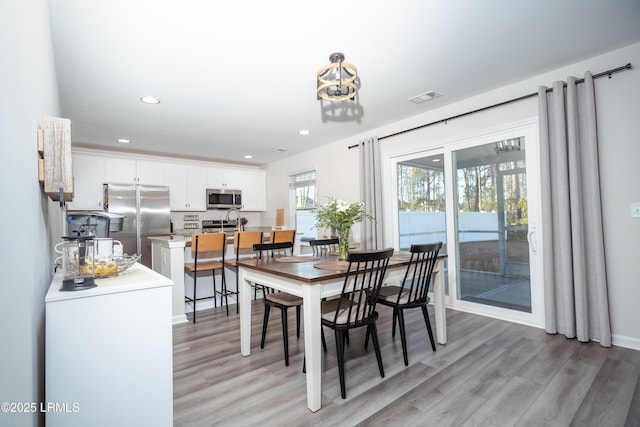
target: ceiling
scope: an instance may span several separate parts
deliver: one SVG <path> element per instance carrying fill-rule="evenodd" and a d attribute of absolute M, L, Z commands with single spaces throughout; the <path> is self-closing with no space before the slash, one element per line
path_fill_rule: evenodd
<path fill-rule="evenodd" d="M 296 0 L 257 0 L 220 2 L 208 0 L 120 0 L 100 1 L 50 0 L 50 12 L 62 116 L 71 119 L 73 146 L 245 164 L 263 164 L 328 143 L 334 142 L 492 89 L 640 41 L 640 0 L 548 0 L 526 1 L 500 0 L 398 0 L 394 1 L 360 0 L 326 3 Z M 356 102 L 329 103 L 316 100 L 316 73 L 333 52 L 344 52 L 347 62 L 357 66 L 361 84 Z M 410 103 L 408 99 L 433 89 L 443 96 L 422 104 Z M 162 103 L 150 106 L 139 101 L 142 96 L 157 96 Z M 115 142 L 120 137 L 132 140 L 128 145 Z M 298 135 L 300 129 L 310 130 L 309 136 Z"/>

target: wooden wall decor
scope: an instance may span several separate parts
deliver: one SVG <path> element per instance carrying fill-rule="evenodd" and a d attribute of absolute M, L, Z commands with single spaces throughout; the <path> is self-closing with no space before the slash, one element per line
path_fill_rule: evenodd
<path fill-rule="evenodd" d="M 71 125 L 69 119 L 53 117 L 44 117 L 41 129 L 38 129 L 37 148 L 42 158 L 39 159 L 38 170 L 39 179 L 42 183 L 44 192 L 54 201 L 72 201 L 73 197 L 73 178 L 71 144 Z"/>

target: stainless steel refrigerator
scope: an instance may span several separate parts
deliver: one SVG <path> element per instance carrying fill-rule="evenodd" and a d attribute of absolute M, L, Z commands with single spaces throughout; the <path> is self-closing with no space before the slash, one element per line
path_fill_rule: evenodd
<path fill-rule="evenodd" d="M 105 211 L 117 213 L 124 215 L 122 230 L 113 236 L 122 243 L 124 252 L 130 255 L 135 254 L 142 254 L 141 263 L 151 268 L 151 242 L 148 237 L 170 234 L 169 188 L 165 186 L 157 186 L 104 183 L 104 207 Z"/>

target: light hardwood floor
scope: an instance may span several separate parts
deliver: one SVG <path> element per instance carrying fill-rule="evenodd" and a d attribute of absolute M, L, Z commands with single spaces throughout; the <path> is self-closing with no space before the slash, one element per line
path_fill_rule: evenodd
<path fill-rule="evenodd" d="M 251 357 L 240 356 L 239 319 L 233 308 L 227 318 L 224 308 L 200 311 L 196 323 L 174 325 L 174 426 L 181 426 L 414 426 L 640 426 L 640 352 L 618 347 L 602 348 L 598 343 L 581 343 L 534 328 L 455 311 L 447 310 L 448 344 L 432 352 L 419 309 L 406 315 L 410 366 L 404 367 L 399 336 L 391 338 L 391 310 L 380 306 L 378 327 L 386 378 L 380 378 L 372 346 L 364 350 L 364 331 L 352 333 L 346 351 L 347 400 L 341 400 L 336 360 L 334 336 L 326 329 L 328 350 L 323 359 L 322 409 L 314 414 L 307 409 L 305 377 L 302 373 L 304 339 L 295 337 L 295 310 L 290 310 L 289 327 L 290 367 L 284 365 L 280 312 L 272 310 L 265 349 L 259 349 L 264 304 L 257 300 L 252 309 L 253 321 Z"/>

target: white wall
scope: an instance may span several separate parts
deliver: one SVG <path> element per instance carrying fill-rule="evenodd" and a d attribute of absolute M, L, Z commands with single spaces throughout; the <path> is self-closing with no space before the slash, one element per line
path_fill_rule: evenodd
<path fill-rule="evenodd" d="M 315 169 L 317 175 L 318 203 L 327 203 L 327 197 L 332 196 L 345 201 L 355 201 L 360 199 L 358 170 L 359 165 L 358 148 L 349 150 L 347 147 L 355 142 L 351 140 L 338 142 L 328 146 L 324 146 L 267 165 L 267 210 L 262 220 L 263 225 L 275 224 L 275 214 L 277 208 L 285 208 L 285 226 L 294 226 L 291 216 L 292 212 L 289 208 L 288 188 L 290 175 L 297 173 Z M 359 227 L 353 227 L 352 232 L 352 240 L 359 241 Z"/>
<path fill-rule="evenodd" d="M 634 69 L 616 74 L 612 79 L 603 78 L 596 81 L 596 90 L 606 252 L 613 344 L 640 349 L 640 311 L 636 308 L 640 297 L 640 274 L 639 269 L 640 219 L 630 219 L 630 202 L 640 202 L 640 187 L 635 176 L 640 157 L 640 96 L 640 70 Z M 269 213 L 282 205 L 288 208 L 287 191 L 287 175 L 316 166 L 320 200 L 327 194 L 348 200 L 359 200 L 357 148 L 349 151 L 348 147 L 369 136 L 383 136 L 535 92 L 539 85 L 551 86 L 554 80 L 565 80 L 570 74 L 581 78 L 587 70 L 596 73 L 630 63 L 640 68 L 640 43 L 624 48 L 506 86 L 372 131 L 364 134 L 269 164 L 267 168 L 267 208 Z M 529 99 L 394 137 L 380 141 L 383 158 L 394 154 L 423 149 L 488 131 L 502 125 L 530 119 L 537 116 L 537 97 Z"/>
<path fill-rule="evenodd" d="M 0 222 L 3 226 L 3 243 L 1 252 L 0 309 L 0 402 L 33 402 L 38 404 L 43 397 L 44 381 L 44 299 L 52 274 L 51 242 L 58 239 L 57 225 L 62 218 L 55 205 L 42 196 L 37 177 L 36 131 L 43 115 L 59 116 L 59 104 L 51 43 L 47 0 L 3 0 L 0 5 L 0 133 Z M 0 425 L 23 426 L 43 425 L 43 414 L 35 413 L 9 414 L 0 412 Z"/>

